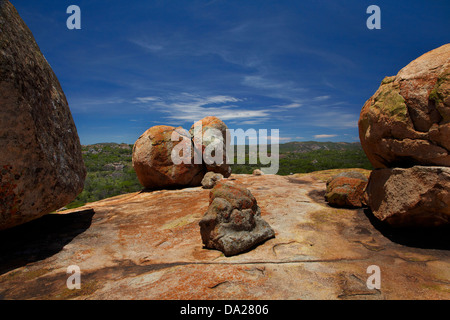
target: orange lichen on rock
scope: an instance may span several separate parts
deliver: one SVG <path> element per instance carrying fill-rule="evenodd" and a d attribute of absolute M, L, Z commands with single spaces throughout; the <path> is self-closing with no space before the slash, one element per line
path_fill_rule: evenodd
<path fill-rule="evenodd" d="M 385 78 L 376 92 L 365 104 L 361 111 L 359 122 L 359 134 L 362 146 L 372 164 L 376 168 L 399 167 L 410 167 L 414 165 L 427 165 L 450 166 L 450 44 L 446 44 L 425 54 L 413 61 L 401 70 L 396 76 Z"/>

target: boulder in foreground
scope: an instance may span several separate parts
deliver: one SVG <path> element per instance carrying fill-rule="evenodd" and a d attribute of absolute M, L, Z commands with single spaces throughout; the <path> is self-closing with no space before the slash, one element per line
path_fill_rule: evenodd
<path fill-rule="evenodd" d="M 379 220 L 384 221 L 393 226 L 400 227 L 432 227 L 450 224 L 450 168 L 445 167 L 416 166 L 408 169 L 401 168 L 387 169 L 379 169 L 372 171 L 367 188 L 368 199 L 369 205 L 373 213 Z"/>
<path fill-rule="evenodd" d="M 0 1 L 0 209 L 0 229 L 6 229 L 29 221 L 56 210 L 73 201 L 83 188 L 86 171 L 82 157 L 80 142 L 74 122 L 64 93 L 56 76 L 41 52 L 32 34 L 13 6 L 9 1 Z"/>
<path fill-rule="evenodd" d="M 210 192 L 210 204 L 206 213 L 199 223 L 203 244 L 208 248 L 221 250 L 227 256 L 235 255 L 248 250 L 260 243 L 275 236 L 275 234 L 273 230 L 266 221 L 261 218 L 261 211 L 256 200 L 249 190 L 240 185 L 229 182 L 224 182 L 220 181 Z"/>

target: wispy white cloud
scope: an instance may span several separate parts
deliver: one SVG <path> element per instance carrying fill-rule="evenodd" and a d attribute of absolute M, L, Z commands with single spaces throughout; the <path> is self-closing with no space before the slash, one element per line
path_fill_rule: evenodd
<path fill-rule="evenodd" d="M 146 105 L 152 108 L 158 108 L 160 112 L 167 114 L 166 117 L 168 119 L 194 122 L 207 116 L 215 116 L 224 121 L 229 120 L 241 120 L 246 119 L 246 124 L 256 124 L 257 121 L 261 122 L 266 119 L 270 118 L 270 109 L 243 109 L 234 104 L 244 100 L 233 97 L 221 95 L 203 97 L 185 93 L 176 96 L 168 97 L 166 100 L 162 99 L 152 99 L 147 101 L 137 98 L 135 101 Z"/>
<path fill-rule="evenodd" d="M 154 53 L 156 53 L 164 49 L 164 46 L 161 44 L 142 39 L 130 39 L 129 41 L 134 44 L 146 50 L 147 51 Z"/>
<path fill-rule="evenodd" d="M 281 109 L 293 109 L 298 108 L 302 106 L 302 104 L 300 103 L 293 102 L 293 103 L 285 105 L 275 106 Z"/>
<path fill-rule="evenodd" d="M 278 140 L 281 141 L 289 141 L 293 139 L 289 137 L 288 137 L 278 137 Z M 274 139 L 270 136 L 267 138 L 270 140 Z M 275 138 L 277 138 L 276 136 Z"/>
<path fill-rule="evenodd" d="M 266 120 L 264 119 L 258 119 L 256 120 L 249 120 L 241 121 L 237 122 L 239 121 L 234 121 L 233 124 L 237 124 L 250 125 L 255 125 L 263 123 Z"/>
<path fill-rule="evenodd" d="M 298 108 L 304 101 L 308 100 L 305 95 L 310 95 L 309 90 L 293 80 L 284 79 L 280 79 L 275 75 L 273 71 L 269 72 L 264 71 L 260 74 L 254 75 L 246 75 L 241 78 L 241 85 L 255 89 L 260 94 L 267 97 L 280 99 L 291 101 L 291 103 L 284 106 L 287 108 Z"/>
<path fill-rule="evenodd" d="M 138 97 L 134 99 L 136 100 L 131 103 L 145 103 L 154 101 L 158 101 L 160 99 L 157 97 L 150 96 L 148 97 Z"/>
<path fill-rule="evenodd" d="M 298 124 L 311 125 L 318 127 L 340 129 L 357 128 L 358 119 L 357 115 L 340 110 L 326 111 L 318 105 L 312 108 L 302 108 L 317 99 L 318 101 L 327 100 L 329 96 L 314 97 L 309 99 L 305 99 L 300 102 L 295 100 L 288 101 L 284 104 L 265 105 L 255 108 L 245 106 L 246 99 L 239 98 L 227 95 L 201 95 L 184 92 L 183 93 L 173 94 L 161 97 L 151 95 L 138 97 L 131 102 L 138 105 L 143 108 L 147 108 L 153 112 L 159 112 L 163 118 L 174 123 L 187 122 L 194 122 L 207 116 L 215 116 L 234 125 L 258 125 L 263 124 L 269 121 L 277 121 L 280 123 L 292 122 L 300 116 L 302 120 L 296 122 Z M 303 139 L 301 136 L 295 139 Z"/>
<path fill-rule="evenodd" d="M 330 138 L 337 137 L 337 135 L 335 134 L 320 134 L 318 135 L 314 135 L 314 138 L 317 139 L 321 139 Z"/>
<path fill-rule="evenodd" d="M 324 101 L 329 99 L 331 97 L 327 95 L 323 95 L 325 96 L 319 96 L 312 99 L 315 101 Z"/>
<path fill-rule="evenodd" d="M 282 141 L 290 141 L 293 139 L 290 137 L 286 137 L 272 136 L 268 135 L 270 136 L 265 137 L 266 141 L 268 141 L 277 140 L 281 142 Z M 260 141 L 261 136 L 258 136 L 258 132 L 257 131 L 257 136 L 250 136 L 246 137 L 248 140 L 253 141 Z"/>
<path fill-rule="evenodd" d="M 244 76 L 242 83 L 243 84 L 252 87 L 262 89 L 280 89 L 292 86 L 292 82 L 286 82 L 274 81 L 258 75 L 254 75 L 250 76 Z"/>
<path fill-rule="evenodd" d="M 104 98 L 86 98 L 77 98 L 69 100 L 69 104 L 72 111 L 81 112 L 89 112 L 101 110 L 108 109 L 116 110 L 118 106 L 127 102 L 127 99 L 123 98 L 116 97 Z"/>
<path fill-rule="evenodd" d="M 117 97 L 111 97 L 113 98 L 97 99 L 90 99 L 82 100 L 78 101 L 79 104 L 90 105 L 103 105 L 116 104 L 120 104 L 126 102 L 126 99 Z"/>

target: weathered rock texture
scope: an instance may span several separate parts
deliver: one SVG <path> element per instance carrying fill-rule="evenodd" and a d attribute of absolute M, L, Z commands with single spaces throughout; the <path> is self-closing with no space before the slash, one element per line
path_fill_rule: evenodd
<path fill-rule="evenodd" d="M 231 174 L 231 168 L 227 161 L 227 146 L 230 142 L 230 138 L 227 134 L 227 127 L 223 121 L 216 117 L 212 116 L 208 116 L 197 122 L 192 126 L 189 132 L 194 139 L 194 143 L 197 149 L 202 151 L 203 155 L 207 151 L 208 156 L 215 156 L 215 152 L 208 152 L 208 145 L 211 149 L 215 149 L 214 145 L 220 141 L 222 148 L 222 157 L 218 157 L 219 161 L 209 164 L 205 163 L 207 171 L 210 171 L 220 173 L 227 179 Z M 201 141 L 195 135 L 195 127 L 201 125 L 202 130 L 201 133 L 202 134 Z M 212 129 L 216 130 L 216 132 L 212 131 L 208 131 Z"/>
<path fill-rule="evenodd" d="M 199 300 L 334 300 L 447 300 L 450 287 L 450 257 L 448 233 L 421 235 L 421 231 L 407 232 L 379 228 L 362 209 L 343 209 L 330 207 L 324 202 L 325 182 L 333 173 L 312 173 L 286 177 L 274 175 L 255 176 L 249 175 L 234 175 L 230 177 L 250 190 L 258 201 L 262 216 L 274 229 L 277 237 L 267 240 L 250 251 L 226 258 L 220 251 L 204 249 L 198 223 L 209 206 L 209 191 L 200 187 L 183 189 L 132 193 L 92 203 L 87 206 L 58 214 L 50 214 L 28 224 L 0 232 L 0 297 L 4 299 L 74 299 Z M 69 290 L 65 284 L 68 278 L 67 269 L 69 265 L 78 265 L 81 271 L 81 290 Z M 366 284 L 369 275 L 367 269 L 372 264 L 381 268 L 381 289 L 369 290 Z M 181 310 L 177 309 L 173 311 L 175 319 Z M 168 309 L 165 315 L 170 316 L 172 312 Z"/>
<path fill-rule="evenodd" d="M 184 130 L 180 127 L 176 128 L 169 126 L 161 126 L 152 127 L 142 134 L 135 143 L 133 148 L 132 163 L 141 184 L 145 187 L 151 189 L 155 189 L 167 187 L 194 186 L 200 185 L 204 173 L 202 164 L 195 164 L 194 157 L 194 147 L 188 132 Z M 172 152 L 177 144 L 186 144 L 184 149 L 190 150 L 190 157 L 187 157 L 187 163 L 174 164 L 172 160 Z M 180 137 L 179 141 L 172 141 L 172 135 L 175 130 Z M 182 135 L 188 138 L 182 140 Z M 178 147 L 182 149 L 183 145 Z"/>
<path fill-rule="evenodd" d="M 374 170 L 371 174 L 367 189 L 368 198 L 369 205 L 373 213 L 377 218 L 394 226 L 404 226 L 425 227 L 445 225 L 450 223 L 450 168 L 444 167 L 435 167 L 415 166 L 407 169 L 401 168 Z"/>
<path fill-rule="evenodd" d="M 203 178 L 201 183 L 203 188 L 207 189 L 211 189 L 215 186 L 217 182 L 224 178 L 222 174 L 213 172 L 207 172 Z"/>
<path fill-rule="evenodd" d="M 150 128 L 139 137 L 133 148 L 133 165 L 140 183 L 147 189 L 159 189 L 169 187 L 199 186 L 204 176 L 207 172 L 221 173 L 224 177 L 229 177 L 231 173 L 231 168 L 226 160 L 226 144 L 230 142 L 227 138 L 227 127 L 219 118 L 209 116 L 195 123 L 189 132 L 180 127 L 176 128 L 162 125 Z M 222 150 L 222 155 L 218 161 L 214 161 L 215 154 L 214 149 Z M 174 132 L 178 133 L 179 140 L 172 141 L 172 136 Z M 182 163 L 174 163 L 172 155 L 178 157 Z M 197 133 L 194 129 L 196 125 L 203 126 Z M 221 147 L 214 148 L 218 141 L 222 141 Z M 215 135 L 211 135 L 209 129 L 215 129 Z M 205 158 L 211 159 L 211 163 L 206 163 Z M 208 157 L 203 156 L 206 151 Z"/>
<path fill-rule="evenodd" d="M 206 213 L 200 222 L 200 230 L 203 243 L 208 248 L 217 249 L 223 252 L 227 256 L 235 255 L 250 249 L 260 243 L 275 236 L 275 233 L 268 223 L 261 218 L 261 211 L 255 198 L 250 191 L 241 185 L 225 181 L 219 181 L 210 193 L 210 204 Z"/>
<path fill-rule="evenodd" d="M 376 92 L 365 104 L 361 112 L 359 123 L 359 133 L 362 146 L 372 164 L 375 168 L 398 167 L 410 167 L 414 165 L 427 165 L 450 166 L 450 44 L 446 44 L 421 56 L 406 66 L 395 76 L 385 78 Z"/>
<path fill-rule="evenodd" d="M 327 182 L 327 187 L 325 197 L 326 201 L 331 205 L 338 207 L 362 207 L 364 204 L 364 192 L 368 179 L 364 174 L 354 171 L 349 171 L 347 172 L 341 173 L 331 178 Z"/>
<path fill-rule="evenodd" d="M 31 220 L 53 211 L 69 203 L 82 191 L 86 172 L 82 157 L 79 137 L 65 96 L 58 80 L 36 43 L 31 32 L 22 20 L 16 10 L 9 1 L 0 1 L 0 174 L 0 229 L 8 228 Z"/>

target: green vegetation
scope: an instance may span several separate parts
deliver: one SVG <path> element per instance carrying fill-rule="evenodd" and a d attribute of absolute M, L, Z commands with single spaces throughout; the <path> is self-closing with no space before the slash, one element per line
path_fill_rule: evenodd
<path fill-rule="evenodd" d="M 87 175 L 83 192 L 73 202 L 65 207 L 69 209 L 81 206 L 89 202 L 93 202 L 118 195 L 143 190 L 132 166 L 132 145 L 108 143 L 82 146 L 83 157 L 87 170 Z M 306 142 L 292 142 L 279 145 L 280 158 L 278 175 L 288 175 L 292 173 L 306 173 L 320 170 L 346 168 L 362 168 L 371 170 L 372 167 L 359 143 Z M 245 164 L 232 164 L 232 172 L 236 174 L 251 174 L 253 170 L 266 166 L 259 164 L 249 165 L 248 146 L 246 150 Z"/>
<path fill-rule="evenodd" d="M 143 190 L 139 182 L 131 163 L 132 159 L 132 145 L 122 144 L 103 143 L 94 145 L 82 146 L 83 157 L 85 165 L 87 169 L 87 174 L 83 191 L 73 202 L 65 207 L 69 209 L 81 206 L 89 202 L 93 202 L 118 195 Z"/>
<path fill-rule="evenodd" d="M 311 141 L 309 142 L 292 142 L 280 145 L 279 150 L 280 157 L 278 175 L 287 175 L 295 173 L 306 173 L 310 172 L 330 169 L 353 168 L 360 168 L 372 170 L 372 166 L 366 156 L 359 143 L 346 143 L 316 142 Z M 236 164 L 232 165 L 232 172 L 238 174 L 251 174 L 254 169 L 258 169 L 266 166 L 260 164 L 248 165 L 248 153 L 247 151 L 246 160 L 246 164 Z"/>

